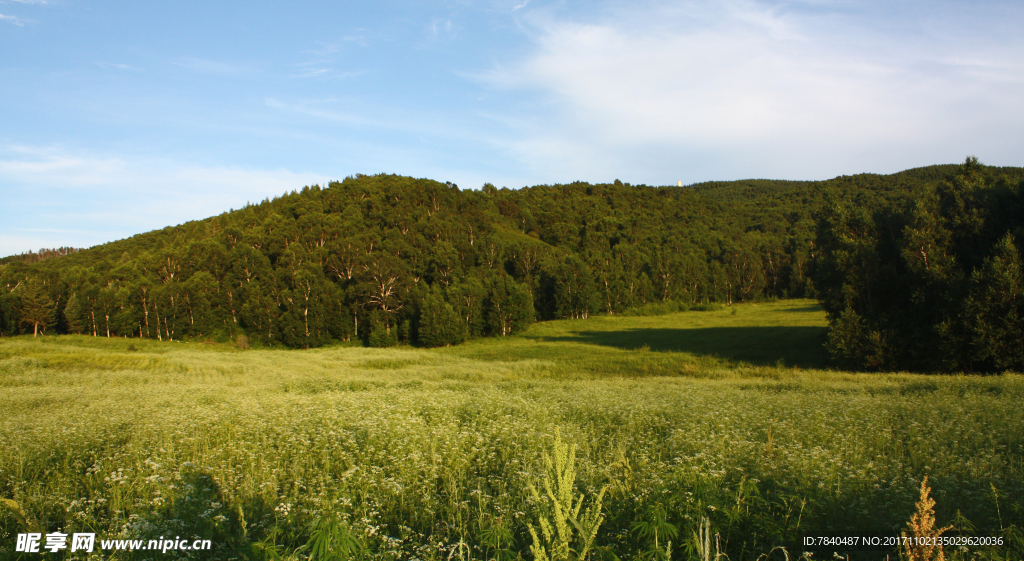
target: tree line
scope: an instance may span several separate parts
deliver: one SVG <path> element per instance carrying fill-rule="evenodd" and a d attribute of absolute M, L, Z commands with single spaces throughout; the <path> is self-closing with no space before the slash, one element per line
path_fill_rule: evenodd
<path fill-rule="evenodd" d="M 440 347 L 476 337 L 509 335 L 538 320 L 612 314 L 651 302 L 726 303 L 772 298 L 819 296 L 824 278 L 827 298 L 833 298 L 835 268 L 820 270 L 821 252 L 835 250 L 821 224 L 829 219 L 820 209 L 823 199 L 857 208 L 882 208 L 933 188 L 953 169 L 936 166 L 885 176 L 867 174 L 817 182 L 755 180 L 699 184 L 685 188 L 636 186 L 623 183 L 544 185 L 514 190 L 485 185 L 481 190 L 461 190 L 454 184 L 391 175 L 355 176 L 322 187 L 312 186 L 221 215 L 34 262 L 18 258 L 0 262 L 0 335 L 42 331 L 110 337 L 143 337 L 167 340 L 190 338 L 226 339 L 242 333 L 263 344 L 307 348 L 334 342 L 359 340 L 374 347 L 405 343 Z M 828 299 L 830 316 L 843 316 Z"/>
<path fill-rule="evenodd" d="M 432 345 L 451 344 L 467 338 L 513 334 L 536 319 L 581 318 L 660 300 L 729 302 L 806 293 L 812 224 L 805 213 L 787 217 L 754 216 L 753 207 L 716 201 L 700 188 L 660 188 L 622 184 L 591 185 L 582 183 L 508 190 L 486 185 L 480 190 L 461 190 L 453 184 L 380 174 L 351 177 L 323 188 L 314 186 L 232 212 L 38 262 L 15 259 L 0 265 L 0 334 L 36 331 L 175 340 L 190 337 L 222 337 L 241 332 L 263 343 L 312 348 L 334 340 L 361 339 L 376 346 L 405 342 Z"/>
<path fill-rule="evenodd" d="M 43 248 L 36 252 L 30 250 L 23 253 L 0 258 L 0 265 L 13 262 L 33 263 L 56 257 L 62 256 L 81 251 L 81 249 L 72 247 L 62 247 L 58 248 Z"/>

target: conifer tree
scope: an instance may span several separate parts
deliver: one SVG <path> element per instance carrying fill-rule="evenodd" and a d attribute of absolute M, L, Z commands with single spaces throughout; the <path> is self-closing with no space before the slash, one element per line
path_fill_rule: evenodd
<path fill-rule="evenodd" d="M 81 320 L 81 312 L 82 314 L 81 304 L 78 298 L 77 293 L 73 293 L 68 300 L 63 312 L 65 318 L 65 322 L 69 331 L 74 334 L 80 334 L 84 328 Z"/>
<path fill-rule="evenodd" d="M 973 274 L 971 295 L 965 303 L 963 316 L 967 319 L 970 342 L 973 352 L 973 359 L 988 364 L 997 369 L 1024 369 L 1024 272 L 1020 256 L 1011 234 L 1007 234 L 997 245 L 994 254 L 985 261 L 984 266 Z"/>

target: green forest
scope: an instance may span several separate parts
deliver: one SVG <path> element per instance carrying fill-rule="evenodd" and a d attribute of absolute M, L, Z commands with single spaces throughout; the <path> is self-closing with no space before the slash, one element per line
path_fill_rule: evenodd
<path fill-rule="evenodd" d="M 345 340 L 379 348 L 402 344 L 432 347 L 453 345 L 472 338 L 510 336 L 536 321 L 659 309 L 680 310 L 704 305 L 803 297 L 820 299 L 830 318 L 829 350 L 836 361 L 862 369 L 999 371 L 1024 367 L 1024 282 L 1019 251 L 1024 223 L 1024 168 L 990 168 L 969 157 L 964 164 L 918 168 L 890 175 L 861 174 L 822 181 L 752 180 L 702 183 L 686 187 L 578 183 L 506 189 L 487 184 L 480 190 L 464 190 L 453 184 L 393 175 L 358 175 L 324 186 L 310 186 L 230 212 L 82 250 L 59 248 L 0 259 L 0 336 L 61 333 L 171 340 L 248 340 L 254 345 L 311 348 Z"/>

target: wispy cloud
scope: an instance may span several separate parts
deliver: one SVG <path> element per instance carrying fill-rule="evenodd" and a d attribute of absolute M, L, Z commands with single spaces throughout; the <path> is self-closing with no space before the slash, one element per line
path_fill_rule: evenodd
<path fill-rule="evenodd" d="M 184 57 L 172 61 L 173 65 L 189 70 L 204 74 L 228 78 L 247 78 L 259 74 L 257 70 L 248 66 L 192 57 Z"/>
<path fill-rule="evenodd" d="M 955 44 L 926 35 L 889 34 L 864 23 L 872 19 L 841 16 L 827 2 L 806 10 L 769 2 L 736 0 L 727 2 L 688 2 L 671 6 L 647 3 L 579 20 L 536 9 L 522 18 L 537 47 L 531 55 L 514 64 L 494 67 L 476 78 L 503 91 L 536 93 L 550 119 L 512 146 L 532 166 L 545 167 L 564 157 L 569 167 L 580 172 L 616 164 L 640 169 L 638 153 L 674 148 L 679 162 L 689 153 L 697 159 L 735 162 L 737 168 L 786 175 L 845 173 L 868 162 L 910 166 L 927 151 L 927 164 L 964 149 L 964 132 L 983 147 L 994 146 L 993 135 L 1019 151 L 1024 143 L 1010 134 L 1024 126 L 1024 109 L 1013 100 L 1023 98 L 1024 41 L 1011 37 L 987 40 L 985 28 L 956 28 L 955 22 L 929 22 L 950 27 L 964 38 Z M 987 115 L 1004 123 L 984 131 L 976 127 Z M 812 165 L 792 155 L 800 151 L 819 163 Z"/>
<path fill-rule="evenodd" d="M 66 237 L 69 236 L 89 234 L 89 232 L 85 230 L 66 229 L 54 228 L 15 228 L 12 230 L 19 232 L 24 232 L 36 234 L 44 233 L 47 234 L 58 234 Z"/>
<path fill-rule="evenodd" d="M 212 196 L 224 194 L 231 196 L 252 191 L 278 194 L 303 185 L 302 181 L 326 181 L 325 177 L 307 173 L 294 173 L 282 169 L 260 170 L 226 167 L 208 167 L 189 164 L 172 160 L 122 155 L 100 155 L 77 151 L 61 147 L 45 147 L 26 145 L 8 145 L 0 147 L 0 175 L 14 185 L 65 188 L 87 187 L 84 191 L 97 192 L 91 187 L 104 187 L 111 190 L 126 189 L 154 194 L 164 193 L 169 186 L 172 192 L 208 193 Z"/>
<path fill-rule="evenodd" d="M 7 15 L 0 13 L 0 21 L 5 21 L 13 24 L 17 26 L 23 26 L 27 21 L 12 15 Z"/>
<path fill-rule="evenodd" d="M 303 52 L 309 58 L 293 65 L 297 71 L 290 77 L 302 79 L 325 79 L 336 80 L 356 77 L 368 73 L 367 69 L 349 70 L 338 70 L 338 58 L 342 56 L 350 45 L 364 47 L 368 44 L 366 36 L 360 33 L 342 36 L 335 41 L 318 43 L 317 47 Z"/>
<path fill-rule="evenodd" d="M 33 20 L 27 19 L 13 15 L 0 13 L 0 22 L 4 21 L 20 27 L 28 23 L 35 23 Z M 0 0 L 0 4 L 6 4 L 12 2 L 24 5 L 45 5 L 50 4 L 50 0 Z"/>
<path fill-rule="evenodd" d="M 455 28 L 455 26 L 451 18 L 443 18 L 435 17 L 427 27 L 428 34 L 431 39 L 436 39 L 441 35 L 451 35 Z"/>
<path fill-rule="evenodd" d="M 304 52 L 318 56 L 324 56 L 337 54 L 342 51 L 347 45 L 354 45 L 364 47 L 368 45 L 370 40 L 370 35 L 366 29 L 359 28 L 350 33 L 328 41 L 317 41 L 317 47 Z"/>
<path fill-rule="evenodd" d="M 392 106 L 379 106 L 359 100 L 331 98 L 294 101 L 285 101 L 268 97 L 264 101 L 265 106 L 277 110 L 305 116 L 323 122 L 381 131 L 387 134 L 398 132 L 414 135 L 424 142 L 426 138 L 465 141 L 477 146 L 484 145 L 497 148 L 507 148 L 508 142 L 487 131 L 480 131 L 446 115 L 403 110 Z M 504 122 L 502 115 L 476 114 L 472 116 L 497 122 Z M 393 147 L 397 144 L 392 141 L 384 141 Z M 460 117 L 467 117 L 466 112 L 461 112 Z"/>
<path fill-rule="evenodd" d="M 307 78 L 330 79 L 337 80 L 356 77 L 367 74 L 367 70 L 338 71 L 330 62 L 324 61 L 308 61 L 294 65 L 298 71 L 291 76 L 295 78 Z"/>
<path fill-rule="evenodd" d="M 268 108 L 295 113 L 324 120 L 355 125 L 376 127 L 389 126 L 385 123 L 371 118 L 367 118 L 358 111 L 348 112 L 325 108 L 324 106 L 336 103 L 337 99 L 314 100 L 301 103 L 287 102 L 268 97 L 264 99 L 264 103 Z"/>
<path fill-rule="evenodd" d="M 11 203 L 0 210 L 0 255 L 6 255 L 36 248 L 64 245 L 88 246 L 158 228 L 219 214 L 231 208 L 239 208 L 249 201 L 254 202 L 311 184 L 325 184 L 330 178 L 310 172 L 295 172 L 284 169 L 256 169 L 226 166 L 212 167 L 171 160 L 125 155 L 99 155 L 57 147 L 0 145 L 0 182 L 6 186 L 5 198 Z M 45 198 L 37 197 L 40 192 L 48 193 Z"/>
<path fill-rule="evenodd" d="M 126 64 L 113 63 L 101 61 L 96 61 L 95 64 L 101 68 L 106 69 L 120 70 L 129 71 L 142 71 L 141 68 L 136 67 Z"/>

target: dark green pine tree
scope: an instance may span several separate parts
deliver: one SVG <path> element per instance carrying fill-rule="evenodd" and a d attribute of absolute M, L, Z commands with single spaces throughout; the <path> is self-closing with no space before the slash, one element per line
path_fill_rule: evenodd
<path fill-rule="evenodd" d="M 82 313 L 82 308 L 81 303 L 78 298 L 77 293 L 73 293 L 68 300 L 63 311 L 67 327 L 69 332 L 75 334 L 80 334 L 83 330 L 83 324 L 81 319 Z"/>
<path fill-rule="evenodd" d="M 54 323 L 54 304 L 42 289 L 33 283 L 28 283 L 22 288 L 20 323 L 24 326 L 32 326 L 34 337 Z"/>
<path fill-rule="evenodd" d="M 999 370 L 1011 369 L 1020 371 L 1024 366 L 1024 272 L 1019 252 L 1014 244 L 1012 235 L 1008 234 L 996 245 L 994 254 L 985 261 L 983 267 L 971 276 L 971 294 L 965 302 L 964 311 L 974 360 Z"/>

